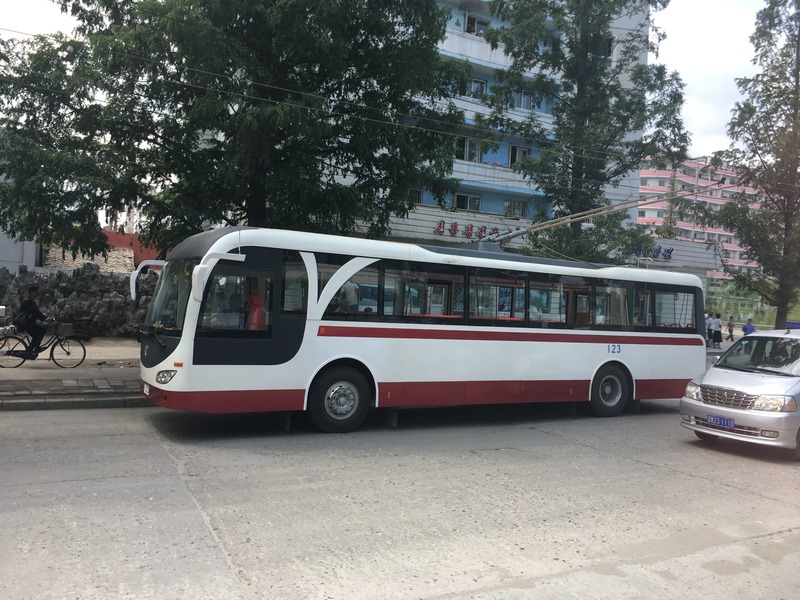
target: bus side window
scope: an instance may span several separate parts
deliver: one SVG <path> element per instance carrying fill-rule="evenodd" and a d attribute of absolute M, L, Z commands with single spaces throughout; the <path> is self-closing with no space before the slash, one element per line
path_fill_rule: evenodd
<path fill-rule="evenodd" d="M 285 253 L 283 265 L 283 299 L 281 309 L 283 312 L 305 314 L 307 310 L 308 294 L 308 276 L 306 268 L 298 252 L 292 251 Z"/>

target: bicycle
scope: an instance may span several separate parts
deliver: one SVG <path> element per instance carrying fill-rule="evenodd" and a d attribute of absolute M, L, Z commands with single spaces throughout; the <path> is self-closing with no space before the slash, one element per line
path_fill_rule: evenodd
<path fill-rule="evenodd" d="M 48 340 L 35 350 L 30 347 L 30 337 L 23 338 L 13 334 L 17 331 L 13 328 L 6 328 L 0 338 L 0 368 L 15 368 L 20 366 L 28 360 L 33 360 L 49 349 L 49 359 L 62 368 L 75 368 L 84 362 L 86 354 L 86 350 L 82 341 L 72 334 L 72 324 L 63 324 L 55 322 L 52 326 L 52 331 Z M 8 329 L 12 330 L 10 335 Z"/>

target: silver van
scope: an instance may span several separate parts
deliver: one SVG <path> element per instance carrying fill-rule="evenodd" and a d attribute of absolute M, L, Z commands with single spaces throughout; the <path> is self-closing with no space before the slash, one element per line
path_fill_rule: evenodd
<path fill-rule="evenodd" d="M 711 442 L 721 437 L 757 444 L 792 449 L 796 458 L 800 461 L 800 413 L 797 408 L 800 401 L 800 330 L 774 330 L 754 333 L 743 337 L 731 346 L 706 372 L 689 383 L 680 402 L 681 426 L 694 431 L 701 440 Z"/>

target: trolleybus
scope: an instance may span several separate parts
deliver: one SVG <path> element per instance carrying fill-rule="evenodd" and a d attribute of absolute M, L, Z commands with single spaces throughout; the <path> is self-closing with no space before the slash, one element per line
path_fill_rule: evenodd
<path fill-rule="evenodd" d="M 539 402 L 586 402 L 596 416 L 617 416 L 630 403 L 644 399 L 680 398 L 687 382 L 705 370 L 706 351 L 701 281 L 695 275 L 544 259 L 469 247 L 439 247 L 279 230 L 240 227 L 213 229 L 190 237 L 175 247 L 164 264 L 142 329 L 141 374 L 143 392 L 152 402 L 168 408 L 208 413 L 306 411 L 319 430 L 343 433 L 357 428 L 371 409 Z M 134 296 L 136 274 L 132 276 L 131 289 Z"/>

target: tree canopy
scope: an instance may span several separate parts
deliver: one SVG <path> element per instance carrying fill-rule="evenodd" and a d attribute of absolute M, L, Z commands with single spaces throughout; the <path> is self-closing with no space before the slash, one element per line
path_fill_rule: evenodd
<path fill-rule="evenodd" d="M 768 0 L 765 7 L 758 12 L 755 30 L 750 39 L 755 51 L 753 62 L 762 69 L 755 76 L 735 80 L 744 100 L 736 103 L 728 127 L 728 134 L 732 141 L 731 148 L 715 157 L 717 163 L 723 161 L 741 176 L 740 182 L 758 189 L 761 202 L 753 205 L 752 198 L 741 193 L 718 212 L 709 214 L 711 222 L 736 233 L 749 258 L 759 263 L 760 271 L 746 275 L 726 265 L 737 286 L 757 293 L 776 308 L 776 328 L 785 327 L 789 309 L 797 300 L 797 291 L 800 284 L 800 145 L 800 8 L 796 0 Z"/>
<path fill-rule="evenodd" d="M 668 4 L 661 0 L 491 0 L 492 12 L 509 25 L 491 30 L 485 35 L 494 48 L 502 45 L 512 64 L 509 69 L 495 73 L 498 81 L 489 97 L 492 113 L 478 122 L 488 130 L 500 130 L 510 139 L 521 138 L 535 149 L 533 154 L 515 163 L 514 168 L 546 195 L 556 218 L 593 210 L 609 203 L 606 189 L 616 187 L 648 157 L 656 163 L 678 162 L 686 157 L 689 139 L 680 116 L 683 100 L 683 85 L 677 73 L 669 73 L 663 65 L 643 63 L 644 54 L 656 51 L 661 35 L 648 36 L 648 14 Z M 631 232 L 625 232 L 624 219 L 605 219 L 602 231 L 595 227 L 590 233 L 579 220 L 567 225 L 568 233 L 554 229 L 544 237 L 566 254 L 588 260 L 597 254 L 591 244 L 599 242 L 606 259 L 620 253 L 631 241 Z M 552 116 L 536 112 L 524 119 L 509 110 L 517 93 L 529 96 L 535 105 L 550 107 Z M 592 243 L 580 242 L 583 235 L 591 235 Z M 628 196 L 638 195 L 638 183 Z"/>
<path fill-rule="evenodd" d="M 8 233 L 88 254 L 103 252 L 106 244 L 96 215 L 101 209 L 113 214 L 135 208 L 142 212 L 144 238 L 163 248 L 210 223 L 236 223 L 348 234 L 365 222 L 367 235 L 385 235 L 391 215 L 405 216 L 413 204 L 413 192 L 424 187 L 441 201 L 457 184 L 451 177 L 454 135 L 464 116 L 449 99 L 463 80 L 464 66 L 441 59 L 436 45 L 444 38 L 447 14 L 432 0 L 227 0 L 60 0 L 81 23 L 74 37 L 59 35 L 0 40 L 0 162 L 7 178 L 0 186 L 0 226 Z"/>

